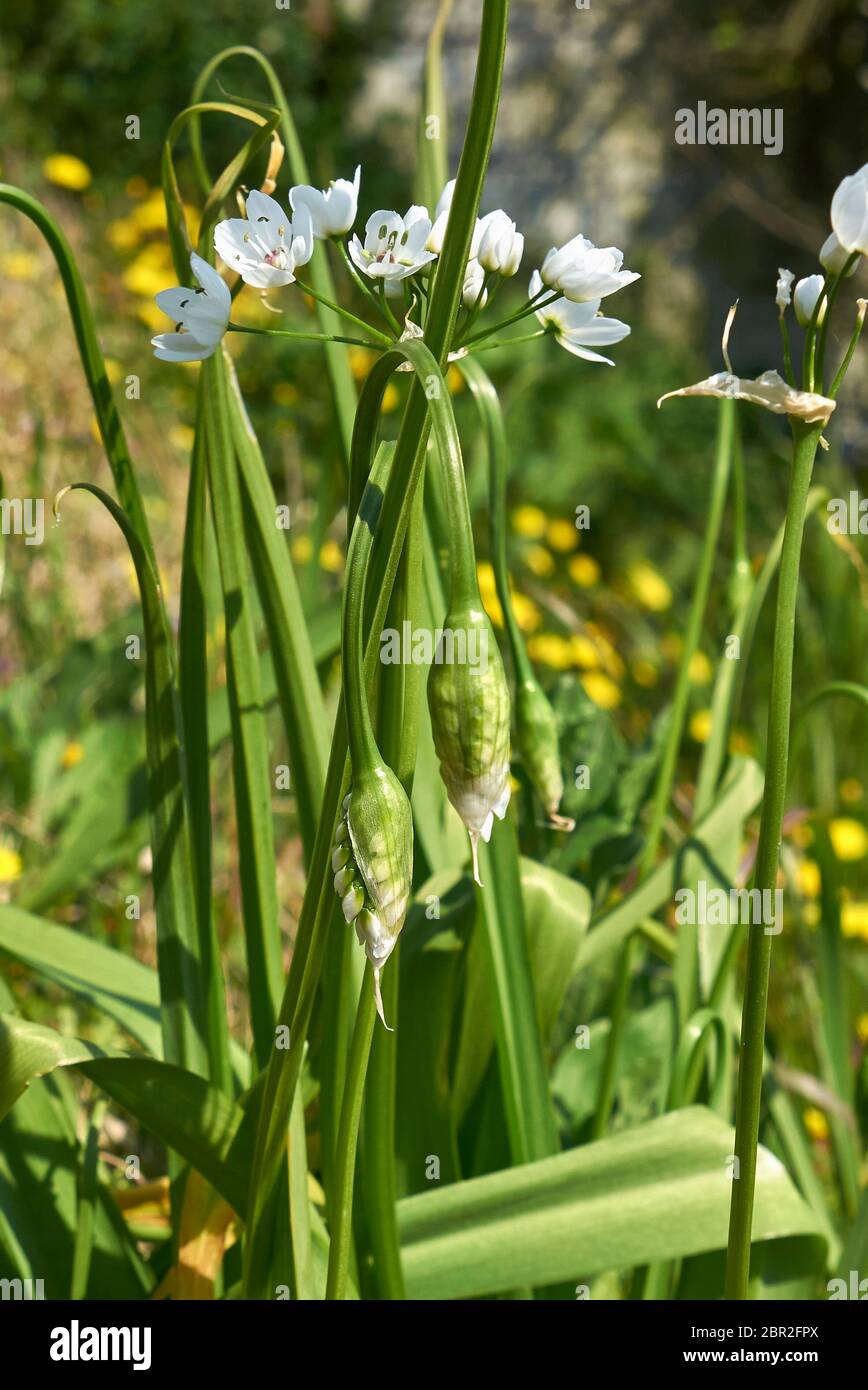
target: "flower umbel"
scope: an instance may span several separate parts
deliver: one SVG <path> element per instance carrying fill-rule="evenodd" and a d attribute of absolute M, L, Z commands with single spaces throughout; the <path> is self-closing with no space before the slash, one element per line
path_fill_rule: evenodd
<path fill-rule="evenodd" d="M 189 263 L 200 288 L 170 288 L 157 294 L 156 301 L 160 309 L 176 322 L 176 332 L 157 335 L 151 340 L 157 359 L 176 362 L 203 360 L 213 355 L 227 329 L 231 307 L 231 291 L 216 270 L 193 252 Z"/>
<path fill-rule="evenodd" d="M 214 247 L 227 266 L 239 273 L 246 284 L 262 289 L 276 288 L 294 282 L 296 268 L 307 263 L 312 255 L 314 236 L 310 212 L 306 206 L 301 206 L 292 222 L 275 199 L 255 190 L 248 195 L 246 206 L 247 217 L 227 219 L 218 223 L 214 233 Z"/>
<path fill-rule="evenodd" d="M 427 208 L 413 204 L 403 218 L 395 211 L 379 210 L 373 213 L 366 223 L 364 244 L 355 235 L 348 246 L 349 255 L 358 269 L 371 278 L 387 281 L 400 281 L 412 275 L 435 258 L 435 252 L 424 249 L 432 227 Z"/>
<path fill-rule="evenodd" d="M 560 297 L 535 311 L 536 317 L 543 327 L 552 330 L 558 343 L 574 355 L 589 361 L 614 365 L 613 361 L 592 348 L 612 345 L 623 340 L 632 331 L 626 323 L 599 314 L 600 299 L 577 303 Z M 529 287 L 530 297 L 534 298 L 543 289 L 540 271 L 533 271 Z"/>
<path fill-rule="evenodd" d="M 304 207 L 310 215 L 314 236 L 319 239 L 341 236 L 350 231 L 356 219 L 360 183 L 361 167 L 357 165 L 352 182 L 344 179 L 333 180 L 326 191 L 306 185 L 297 185 L 291 188 L 289 196 L 290 206 L 295 214 Z"/>

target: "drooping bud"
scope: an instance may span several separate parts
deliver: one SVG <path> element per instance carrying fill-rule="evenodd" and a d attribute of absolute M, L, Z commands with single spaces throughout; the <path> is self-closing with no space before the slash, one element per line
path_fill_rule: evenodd
<path fill-rule="evenodd" d="M 564 790 L 564 785 L 560 759 L 558 727 L 555 712 L 538 682 L 531 674 L 519 681 L 516 690 L 516 727 L 518 748 L 528 774 L 554 827 L 566 830 L 574 829 L 574 821 L 558 813 Z"/>
<path fill-rule="evenodd" d="M 476 604 L 450 613 L 443 634 L 450 639 L 451 653 L 442 640 L 431 669 L 427 687 L 434 742 L 447 794 L 466 827 L 470 838 L 475 879 L 479 884 L 478 839 L 489 841 L 495 815 L 503 820 L 510 797 L 510 698 L 501 658 L 488 617 Z M 457 653 L 465 659 L 454 660 Z"/>
<path fill-rule="evenodd" d="M 380 972 L 392 951 L 405 920 L 411 889 L 413 865 L 412 813 L 408 799 L 395 774 L 381 763 L 356 779 L 343 804 L 334 837 L 332 859 L 335 885 L 346 921 L 354 923 L 358 939 L 372 965 L 377 1011 L 386 1028 L 380 986 Z"/>
<path fill-rule="evenodd" d="M 840 274 L 849 260 L 851 255 L 841 244 L 833 231 L 823 244 L 819 254 L 819 260 L 824 269 L 831 274 Z M 855 260 L 847 273 L 848 279 L 856 272 L 859 262 Z"/>
<path fill-rule="evenodd" d="M 793 305 L 797 321 L 802 328 L 808 327 L 811 322 L 816 306 L 824 287 L 824 277 L 818 274 L 798 280 L 793 295 Z M 817 322 L 822 322 L 826 309 L 825 300 L 820 309 Z"/>

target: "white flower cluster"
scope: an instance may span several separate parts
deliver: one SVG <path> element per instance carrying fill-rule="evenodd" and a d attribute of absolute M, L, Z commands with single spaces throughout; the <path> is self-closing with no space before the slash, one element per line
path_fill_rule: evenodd
<path fill-rule="evenodd" d="M 316 240 L 343 238 L 351 232 L 357 217 L 361 170 L 357 167 L 353 180 L 337 179 L 325 191 L 301 184 L 289 191 L 289 213 L 272 197 L 255 190 L 247 196 L 245 217 L 222 220 L 214 230 L 214 246 L 222 261 L 247 284 L 264 291 L 295 282 L 297 270 L 310 261 Z M 599 315 L 601 299 L 640 277 L 623 269 L 623 255 L 616 247 L 600 248 L 578 235 L 561 247 L 552 249 L 531 278 L 527 313 L 532 312 L 569 352 L 593 362 L 611 362 L 593 349 L 620 341 L 631 331 L 626 324 Z M 389 298 L 402 294 L 407 281 L 425 271 L 441 253 L 456 183 L 451 179 L 440 194 L 433 221 L 426 207 L 413 204 L 403 216 L 392 210 L 376 210 L 366 221 L 363 240 L 354 234 L 345 246 L 349 264 Z M 193 361 L 211 356 L 229 325 L 231 297 L 221 275 L 196 255 L 190 261 L 199 289 L 167 289 L 156 298 L 159 306 L 176 321 L 176 331 L 153 338 L 156 355 L 164 360 Z M 498 208 L 475 221 L 461 299 L 471 317 L 484 308 L 498 280 L 516 275 L 524 253 L 524 238 L 506 212 Z"/>
<path fill-rule="evenodd" d="M 806 329 L 812 321 L 820 296 L 824 295 L 816 320 L 821 323 L 826 311 L 825 287 L 826 279 L 838 275 L 847 268 L 847 278 L 856 272 L 860 256 L 868 253 L 868 163 L 857 172 L 843 179 L 834 194 L 831 205 L 831 232 L 820 249 L 819 260 L 827 276 L 816 273 L 798 281 L 792 294 L 792 301 L 797 323 Z M 781 315 L 790 302 L 790 287 L 794 279 L 792 271 L 780 269 L 776 300 Z"/>

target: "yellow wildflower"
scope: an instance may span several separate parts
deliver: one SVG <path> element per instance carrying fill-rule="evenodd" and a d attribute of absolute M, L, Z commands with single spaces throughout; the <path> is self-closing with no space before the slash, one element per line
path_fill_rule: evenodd
<path fill-rule="evenodd" d="M 598 650 L 593 641 L 588 637 L 581 634 L 574 634 L 570 640 L 571 650 L 575 664 L 582 669 L 590 671 L 598 670 L 601 664 Z"/>
<path fill-rule="evenodd" d="M 673 632 L 668 632 L 661 638 L 661 651 L 666 660 L 675 665 L 680 660 L 683 649 L 683 641 L 679 633 Z"/>
<path fill-rule="evenodd" d="M 815 898 L 819 895 L 821 884 L 821 876 L 818 864 L 810 859 L 803 859 L 799 864 L 797 876 L 800 890 L 805 897 Z"/>
<path fill-rule="evenodd" d="M 850 805 L 857 803 L 861 800 L 864 794 L 862 785 L 857 778 L 847 778 L 840 784 L 839 791 L 840 796 L 843 802 Z"/>
<path fill-rule="evenodd" d="M 519 627 L 523 632 L 530 633 L 535 631 L 541 622 L 541 613 L 535 602 L 527 596 L 519 592 L 513 592 L 511 596 L 514 616 Z"/>
<path fill-rule="evenodd" d="M 670 606 L 672 601 L 672 592 L 664 578 L 651 566 L 644 562 L 635 562 L 628 572 L 628 580 L 636 598 L 641 605 L 652 612 L 662 612 Z"/>
<path fill-rule="evenodd" d="M 532 660 L 549 666 L 554 669 L 563 670 L 571 668 L 573 664 L 572 642 L 556 633 L 542 633 L 531 637 L 528 642 L 528 652 Z"/>
<path fill-rule="evenodd" d="M 849 901 L 842 904 L 841 913 L 841 926 L 842 934 L 847 937 L 858 937 L 868 942 L 868 901 L 854 902 Z"/>
<path fill-rule="evenodd" d="M 705 744 L 711 731 L 712 717 L 710 709 L 702 709 L 693 714 L 689 722 L 689 732 L 694 741 Z"/>
<path fill-rule="evenodd" d="M 81 762 L 85 756 L 85 751 L 81 743 L 76 741 L 72 741 L 66 745 L 61 757 L 61 766 L 65 768 L 70 768 L 75 766 Z"/>
<path fill-rule="evenodd" d="M 576 548 L 578 541 L 578 533 L 574 523 L 566 519 L 558 518 L 551 521 L 548 525 L 545 533 L 547 542 L 552 549 L 559 553 L 568 553 Z"/>
<path fill-rule="evenodd" d="M 600 575 L 600 568 L 597 562 L 593 557 L 583 554 L 578 554 L 570 558 L 567 566 L 568 572 L 573 581 L 581 587 L 586 588 L 592 587 L 598 582 Z"/>
<path fill-rule="evenodd" d="M 129 218 L 111 220 L 106 229 L 106 237 L 110 245 L 120 252 L 133 250 L 140 243 L 142 234 L 140 228 Z"/>
<path fill-rule="evenodd" d="M 746 732 L 736 729 L 731 732 L 728 741 L 728 748 L 730 753 L 750 756 L 754 750 L 754 746 L 752 738 Z"/>
<path fill-rule="evenodd" d="M 0 272 L 6 278 L 16 281 L 24 282 L 34 280 L 40 272 L 39 259 L 29 251 L 9 251 L 0 258 Z"/>
<path fill-rule="evenodd" d="M 381 406 L 382 413 L 389 413 L 395 410 L 400 403 L 400 394 L 394 383 L 390 381 L 386 386 L 382 399 Z"/>
<path fill-rule="evenodd" d="M 551 575 L 555 567 L 555 562 L 553 557 L 547 549 L 540 545 L 533 545 L 528 550 L 525 556 L 525 562 L 530 570 L 539 577 L 546 577 Z"/>
<path fill-rule="evenodd" d="M 826 1141 L 829 1136 L 829 1128 L 827 1118 L 822 1111 L 814 1107 L 810 1107 L 805 1110 L 803 1117 L 803 1123 L 810 1137 L 817 1141 Z"/>
<path fill-rule="evenodd" d="M 864 1043 L 868 1043 L 868 1013 L 860 1015 L 856 1021 L 856 1032 L 860 1041 Z"/>
<path fill-rule="evenodd" d="M 57 186 L 73 191 L 82 191 L 88 187 L 92 179 L 92 175 L 88 166 L 77 156 L 61 153 L 57 153 L 48 156 L 43 162 L 42 171 L 45 178 Z"/>
<path fill-rule="evenodd" d="M 614 708 L 621 702 L 621 691 L 616 683 L 602 672 L 590 672 L 581 677 L 581 682 L 587 694 L 598 706 L 606 710 Z"/>
<path fill-rule="evenodd" d="M 863 858 L 868 850 L 868 832 L 860 822 L 851 818 L 841 818 L 830 821 L 829 832 L 833 848 L 837 858 L 844 862 L 854 862 Z"/>
<path fill-rule="evenodd" d="M 344 558 L 342 549 L 334 539 L 327 539 L 320 548 L 319 559 L 321 567 L 330 573 L 340 573 L 344 564 Z"/>
<path fill-rule="evenodd" d="M 8 884 L 17 880 L 21 875 L 23 864 L 21 857 L 17 852 L 0 843 L 0 883 Z"/>
<path fill-rule="evenodd" d="M 517 534 L 527 539 L 539 539 L 545 534 L 546 526 L 546 517 L 544 512 L 538 507 L 531 505 L 522 505 L 515 509 L 511 515 L 512 525 Z"/>
<path fill-rule="evenodd" d="M 688 672 L 691 683 L 701 686 L 709 684 L 712 678 L 713 670 L 711 663 L 705 654 L 697 649 L 691 658 Z"/>
<path fill-rule="evenodd" d="M 635 683 L 644 688 L 653 688 L 659 680 L 659 672 L 656 666 L 647 659 L 639 658 L 633 664 L 631 671 Z"/>
<path fill-rule="evenodd" d="M 175 424 L 169 431 L 169 441 L 172 446 L 185 453 L 189 453 L 193 446 L 195 438 L 195 432 L 192 427 L 182 424 Z"/>
<path fill-rule="evenodd" d="M 310 560 L 312 552 L 312 543 L 309 536 L 304 535 L 296 538 L 291 544 L 291 551 L 292 557 L 298 564 L 305 564 Z"/>

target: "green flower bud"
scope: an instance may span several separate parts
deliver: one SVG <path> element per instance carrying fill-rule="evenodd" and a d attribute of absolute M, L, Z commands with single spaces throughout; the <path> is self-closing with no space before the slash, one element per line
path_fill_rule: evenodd
<path fill-rule="evenodd" d="M 378 1013 L 386 1028 L 380 989 L 380 971 L 393 949 L 405 919 L 411 891 L 413 864 L 413 839 L 411 806 L 400 782 L 391 770 L 380 763 L 358 776 L 344 802 L 335 832 L 332 865 L 335 872 L 335 885 L 347 923 L 354 921 L 357 937 L 373 967 L 375 995 Z"/>
<path fill-rule="evenodd" d="M 518 748 L 529 777 L 542 801 L 549 819 L 557 829 L 573 829 L 574 821 L 558 814 L 564 788 L 559 749 L 559 735 L 556 715 L 542 688 L 533 676 L 527 676 L 518 683 L 516 694 L 516 727 Z"/>
<path fill-rule="evenodd" d="M 495 815 L 503 820 L 510 797 L 510 699 L 501 657 L 490 623 L 480 604 L 450 613 L 445 627 L 451 634 L 466 634 L 466 654 L 477 653 L 478 661 L 435 661 L 431 668 L 428 683 L 428 697 L 434 741 L 447 794 L 469 832 L 475 880 L 479 883 L 478 840 L 489 841 Z"/>

